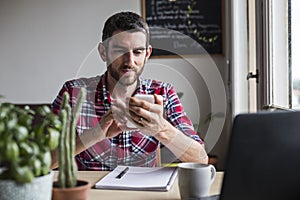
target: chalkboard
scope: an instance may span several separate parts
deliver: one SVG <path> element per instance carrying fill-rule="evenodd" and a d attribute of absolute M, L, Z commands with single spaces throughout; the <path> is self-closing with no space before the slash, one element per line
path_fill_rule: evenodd
<path fill-rule="evenodd" d="M 187 55 L 202 54 L 207 52 L 211 54 L 223 54 L 223 28 L 222 24 L 223 20 L 223 11 L 222 0 L 142 0 L 142 13 L 148 24 L 150 29 L 150 44 L 154 47 L 152 56 L 181 55 Z"/>

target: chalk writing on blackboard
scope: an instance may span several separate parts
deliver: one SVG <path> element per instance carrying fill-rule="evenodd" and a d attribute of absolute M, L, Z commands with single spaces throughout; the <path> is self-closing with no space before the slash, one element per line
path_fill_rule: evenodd
<path fill-rule="evenodd" d="M 209 53 L 215 54 L 218 53 L 222 53 L 222 0 L 148 0 L 144 0 L 143 4 L 144 6 L 144 12 L 143 14 L 150 28 L 150 42 L 154 47 L 157 45 L 161 46 L 162 43 L 167 44 L 166 48 L 160 49 L 154 49 L 153 55 L 172 55 L 180 53 L 181 54 L 193 54 L 204 53 L 199 51 L 199 44 Z"/>

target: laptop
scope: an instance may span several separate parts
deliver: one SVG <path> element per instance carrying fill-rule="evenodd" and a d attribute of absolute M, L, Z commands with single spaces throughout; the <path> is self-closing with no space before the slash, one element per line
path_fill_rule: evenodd
<path fill-rule="evenodd" d="M 219 199 L 224 200 L 300 200 L 300 112 L 282 112 L 276 111 L 274 112 L 265 112 L 249 114 L 240 114 L 234 119 L 225 168 L 224 178 L 220 195 L 211 196 L 203 199 L 208 200 L 215 200 Z"/>

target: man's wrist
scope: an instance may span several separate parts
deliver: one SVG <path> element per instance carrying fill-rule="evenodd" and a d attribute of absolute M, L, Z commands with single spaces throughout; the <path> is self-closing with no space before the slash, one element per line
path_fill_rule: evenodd
<path fill-rule="evenodd" d="M 172 141 L 176 136 L 178 133 L 176 128 L 172 126 L 169 122 L 165 121 L 163 128 L 154 135 L 157 139 L 165 145 L 166 145 L 172 142 Z"/>
<path fill-rule="evenodd" d="M 106 138 L 106 135 L 101 128 L 100 124 L 99 126 L 98 124 L 97 126 L 93 128 L 90 130 L 93 138 L 93 140 L 98 141 L 100 141 Z"/>

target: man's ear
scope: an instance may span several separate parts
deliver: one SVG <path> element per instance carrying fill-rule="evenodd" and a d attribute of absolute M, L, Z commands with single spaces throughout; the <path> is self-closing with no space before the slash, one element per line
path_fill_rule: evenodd
<path fill-rule="evenodd" d="M 104 45 L 101 41 L 98 46 L 98 51 L 101 58 L 105 63 L 106 61 L 106 50 Z"/>
<path fill-rule="evenodd" d="M 146 62 L 149 58 L 152 52 L 152 47 L 153 46 L 149 45 L 146 51 L 146 56 L 145 60 Z"/>

